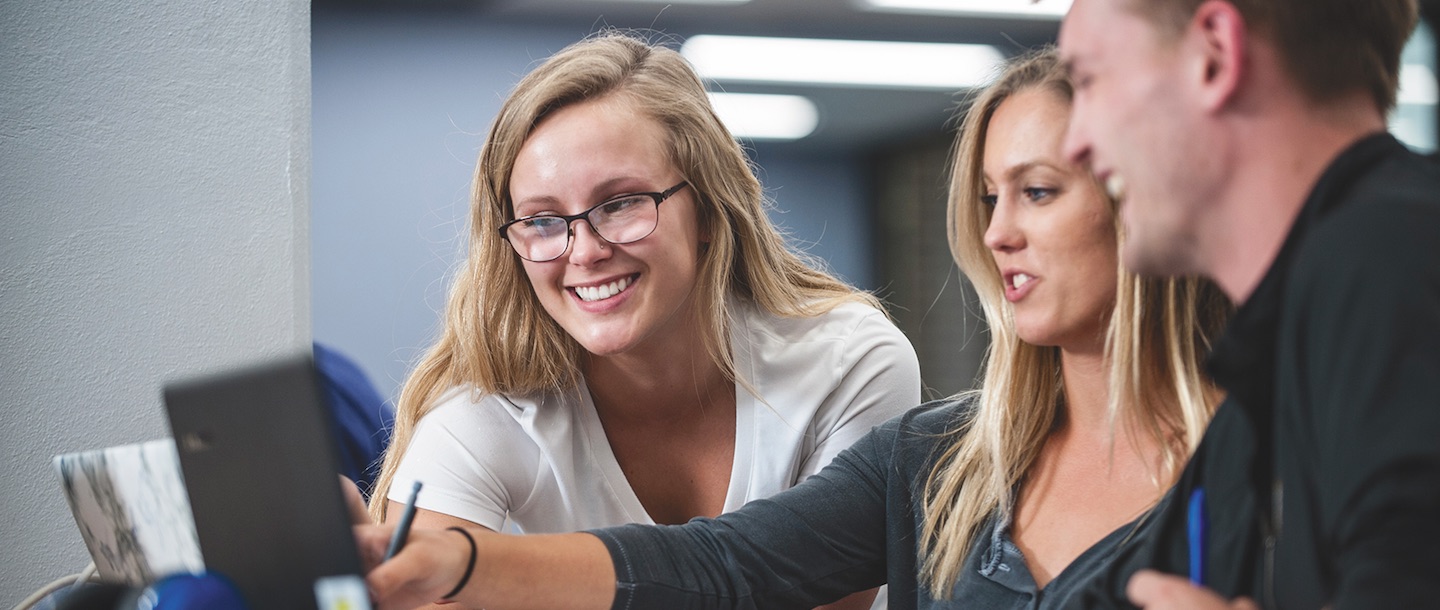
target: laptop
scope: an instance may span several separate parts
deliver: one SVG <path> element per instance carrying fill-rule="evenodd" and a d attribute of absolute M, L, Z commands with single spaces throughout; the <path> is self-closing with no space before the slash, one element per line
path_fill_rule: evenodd
<path fill-rule="evenodd" d="M 330 417 L 323 401 L 311 356 L 304 354 L 217 375 L 167 385 L 163 394 L 206 569 L 227 576 L 240 590 L 252 609 L 322 610 L 339 607 L 368 608 L 362 573 L 339 476 L 339 461 Z"/>

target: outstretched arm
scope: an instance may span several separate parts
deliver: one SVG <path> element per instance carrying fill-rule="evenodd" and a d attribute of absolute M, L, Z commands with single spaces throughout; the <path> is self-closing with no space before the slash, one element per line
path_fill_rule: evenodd
<path fill-rule="evenodd" d="M 473 569 L 458 593 L 449 599 L 474 607 L 593 610 L 609 609 L 615 594 L 616 580 L 609 553 L 599 540 L 590 534 L 527 536 L 502 535 L 479 527 L 465 530 L 475 539 Z M 379 610 L 408 610 L 439 600 L 461 583 L 473 550 L 467 538 L 457 531 L 413 529 L 403 550 L 390 561 L 381 562 L 393 528 L 386 526 L 356 526 L 356 536 L 363 561 L 368 571 L 367 581 Z"/>
<path fill-rule="evenodd" d="M 634 608 L 808 608 L 884 582 L 887 514 L 886 489 L 896 425 L 886 424 L 845 452 L 820 474 L 769 499 L 756 501 L 717 519 L 697 519 L 680 526 L 628 525 L 582 534 L 513 536 L 476 528 L 463 529 L 476 541 L 473 574 L 464 579 L 472 551 L 465 534 L 451 530 L 414 529 L 402 551 L 389 562 L 380 563 L 392 528 L 385 526 L 357 526 L 357 539 L 369 571 L 368 581 L 381 610 L 411 608 L 447 597 L 471 607 L 609 609 L 618 600 Z M 463 582 L 455 596 L 446 595 Z"/>

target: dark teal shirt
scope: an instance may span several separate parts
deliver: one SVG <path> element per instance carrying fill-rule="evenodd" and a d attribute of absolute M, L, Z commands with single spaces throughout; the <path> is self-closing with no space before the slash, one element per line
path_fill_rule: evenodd
<path fill-rule="evenodd" d="M 894 610 L 955 608 L 1014 609 L 1056 609 L 1108 563 L 1118 547 L 1134 538 L 1138 525 L 1123 526 L 1080 556 L 1042 590 L 1038 590 L 1017 547 L 1009 541 L 1008 525 L 993 517 L 984 527 L 949 600 L 935 600 L 918 580 L 924 485 L 939 456 L 971 413 L 971 402 L 946 401 L 923 405 L 873 430 L 816 475 L 789 490 L 714 519 L 697 519 L 679 526 L 623 526 L 593 531 L 609 548 L 619 581 L 614 609 L 688 609 L 711 608 L 807 609 L 889 582 L 889 607 Z"/>

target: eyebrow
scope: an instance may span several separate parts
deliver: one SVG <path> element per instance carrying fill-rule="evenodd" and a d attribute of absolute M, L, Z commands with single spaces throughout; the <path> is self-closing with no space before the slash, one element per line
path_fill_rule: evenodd
<path fill-rule="evenodd" d="M 642 180 L 635 176 L 627 175 L 614 177 L 603 181 L 592 187 L 590 199 L 593 199 L 592 204 L 598 204 L 617 196 L 642 192 L 645 187 L 637 187 L 633 189 L 617 189 L 615 185 Z M 539 195 L 518 200 L 512 201 L 512 212 L 518 217 L 524 216 L 518 212 L 524 206 L 552 206 L 562 203 L 558 198 L 551 195 Z M 613 193 L 610 195 L 602 195 L 598 193 Z"/>
<path fill-rule="evenodd" d="M 622 189 L 615 188 L 617 185 L 629 182 L 644 182 L 644 180 L 636 176 L 627 175 L 611 178 L 600 183 L 592 189 L 592 198 L 597 200 L 597 203 L 601 200 L 617 196 L 642 192 L 649 188 L 662 189 L 666 187 L 662 185 L 648 187 L 638 186 L 634 188 Z M 602 195 L 599 193 L 611 193 L 608 195 Z"/>
<path fill-rule="evenodd" d="M 1036 160 L 1024 162 L 1006 169 L 1002 174 L 1002 179 L 1009 180 L 1038 168 L 1046 168 L 1055 171 L 1063 171 L 1061 167 L 1049 162 Z M 988 173 L 982 172 L 984 181 L 992 181 Z"/>
<path fill-rule="evenodd" d="M 520 210 L 525 207 L 544 206 L 552 206 L 558 204 L 559 200 L 553 196 L 545 195 L 541 195 L 511 202 L 512 214 L 518 218 L 530 215 L 528 214 L 521 214 Z"/>

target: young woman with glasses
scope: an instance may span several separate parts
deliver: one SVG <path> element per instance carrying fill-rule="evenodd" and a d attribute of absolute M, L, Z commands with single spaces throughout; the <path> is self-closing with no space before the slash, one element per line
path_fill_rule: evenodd
<path fill-rule="evenodd" d="M 792 486 L 818 471 L 870 429 L 919 402 L 920 379 L 915 351 L 870 296 L 847 285 L 790 250 L 766 216 L 762 190 L 738 144 L 720 123 L 697 76 L 676 51 L 609 33 L 570 45 L 523 78 L 504 104 L 481 151 L 474 182 L 470 252 L 454 283 L 441 336 L 405 384 L 399 401 L 394 434 L 369 509 L 374 520 L 397 514 L 415 480 L 423 482 L 415 528 L 474 527 L 499 530 L 508 523 L 527 533 L 565 532 L 630 523 L 676 524 L 698 516 L 714 516 Z"/>
<path fill-rule="evenodd" d="M 464 530 L 420 533 L 401 554 L 371 571 L 368 583 L 385 610 L 450 596 L 478 605 L 511 608 L 803 608 L 888 581 L 890 608 L 1058 608 L 1072 605 L 1088 580 L 1119 553 L 1145 539 L 1147 512 L 1157 504 L 1194 448 L 1219 397 L 1200 371 L 1199 360 L 1229 311 L 1215 287 L 1193 280 L 1142 280 L 1120 268 L 1116 249 L 1123 238 L 1112 201 L 1089 173 L 1067 161 L 1061 151 L 1072 90 L 1053 51 L 1016 59 L 970 106 L 957 142 L 949 209 L 952 252 L 981 295 L 991 340 L 982 390 L 915 409 L 874 430 L 816 476 L 786 491 L 717 518 L 664 528 L 631 525 L 566 535 L 523 537 Z M 386 527 L 361 527 L 356 534 L 368 561 L 377 563 L 390 533 Z"/>

